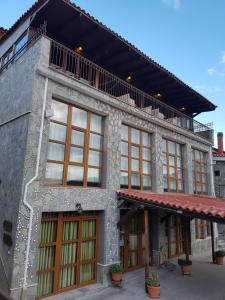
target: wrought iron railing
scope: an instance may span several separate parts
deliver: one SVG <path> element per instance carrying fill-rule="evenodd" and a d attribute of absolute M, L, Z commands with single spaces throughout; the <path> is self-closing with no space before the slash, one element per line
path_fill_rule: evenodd
<path fill-rule="evenodd" d="M 134 107 L 136 107 L 155 117 L 165 120 L 175 125 L 200 134 L 203 132 L 212 130 L 207 126 L 202 124 L 190 117 L 144 92 L 133 86 L 129 83 L 109 72 L 81 55 L 62 45 L 55 41 L 51 40 L 50 65 L 66 73 L 72 77 L 78 79 L 87 84 Z"/>

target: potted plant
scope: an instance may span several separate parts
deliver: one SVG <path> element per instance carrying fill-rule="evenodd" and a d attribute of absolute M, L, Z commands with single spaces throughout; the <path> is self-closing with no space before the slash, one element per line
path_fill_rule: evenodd
<path fill-rule="evenodd" d="M 151 273 L 146 279 L 146 283 L 147 287 L 148 295 L 150 298 L 160 298 L 160 289 L 159 276 L 155 273 Z"/>
<path fill-rule="evenodd" d="M 184 274 L 182 275 L 189 275 L 191 274 L 191 270 L 190 266 L 192 265 L 192 261 L 188 259 L 184 258 L 180 258 L 179 260 L 178 258 L 178 264 L 180 265 L 182 273 Z"/>
<path fill-rule="evenodd" d="M 224 261 L 225 251 L 223 250 L 219 250 L 215 252 L 215 254 L 216 264 L 221 265 L 225 264 L 224 263 Z"/>
<path fill-rule="evenodd" d="M 111 277 L 113 282 L 118 284 L 118 282 L 119 284 L 122 280 L 123 266 L 122 268 L 121 264 L 113 264 L 110 268 Z"/>

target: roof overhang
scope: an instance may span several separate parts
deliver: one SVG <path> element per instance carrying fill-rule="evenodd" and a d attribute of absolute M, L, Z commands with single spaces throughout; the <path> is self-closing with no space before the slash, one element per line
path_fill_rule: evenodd
<path fill-rule="evenodd" d="M 132 79 L 131 84 L 153 96 L 158 93 L 161 94 L 160 100 L 165 103 L 179 110 L 185 108 L 183 112 L 191 116 L 203 112 L 215 110 L 216 106 L 211 102 L 183 82 L 174 75 L 151 59 L 130 43 L 114 32 L 80 8 L 68 0 L 39 0 L 13 25 L 4 38 L 6 38 L 24 18 L 33 15 L 32 25 L 37 27 L 45 21 L 47 21 L 47 35 L 59 42 L 72 49 L 82 46 L 84 50 L 83 55 L 117 76 L 123 79 L 130 75 Z"/>
<path fill-rule="evenodd" d="M 225 224 L 225 199 L 193 195 L 189 194 L 167 193 L 156 193 L 140 191 L 132 190 L 121 190 L 117 192 L 118 200 L 124 200 L 130 203 L 137 205 L 142 205 L 149 208 L 163 210 L 175 214 L 181 215 L 192 218 L 197 218 L 219 223 Z"/>

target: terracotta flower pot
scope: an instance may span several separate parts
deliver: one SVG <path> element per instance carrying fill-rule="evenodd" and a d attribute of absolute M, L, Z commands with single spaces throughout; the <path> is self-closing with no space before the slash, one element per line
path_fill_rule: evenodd
<path fill-rule="evenodd" d="M 147 286 L 148 294 L 149 297 L 152 298 L 156 298 L 154 299 L 160 298 L 160 286 L 153 287 L 151 286 Z"/>
<path fill-rule="evenodd" d="M 224 265 L 224 257 L 216 257 L 216 264 L 220 265 Z"/>
<path fill-rule="evenodd" d="M 118 273 L 111 273 L 112 279 L 112 281 L 117 283 L 121 281 L 122 279 L 122 273 L 120 272 L 116 272 Z"/>
<path fill-rule="evenodd" d="M 191 269 L 190 265 L 181 265 L 181 270 L 184 276 L 185 275 L 190 275 L 191 273 Z"/>

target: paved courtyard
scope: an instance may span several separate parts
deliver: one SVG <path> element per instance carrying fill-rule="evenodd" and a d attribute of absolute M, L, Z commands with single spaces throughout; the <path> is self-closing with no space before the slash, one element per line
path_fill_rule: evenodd
<path fill-rule="evenodd" d="M 225 266 L 219 266 L 210 263 L 210 256 L 193 258 L 192 276 L 182 276 L 178 265 L 173 272 L 163 268 L 150 268 L 159 274 L 161 286 L 161 300 L 225 300 Z M 144 288 L 144 269 L 129 273 L 124 275 L 123 283 L 121 288 L 112 286 L 108 287 L 104 287 L 98 284 L 83 288 L 56 296 L 47 298 L 50 300 L 74 300 L 72 299 L 81 300 L 138 300 L 142 299 L 145 300 L 149 299 L 146 294 Z"/>

